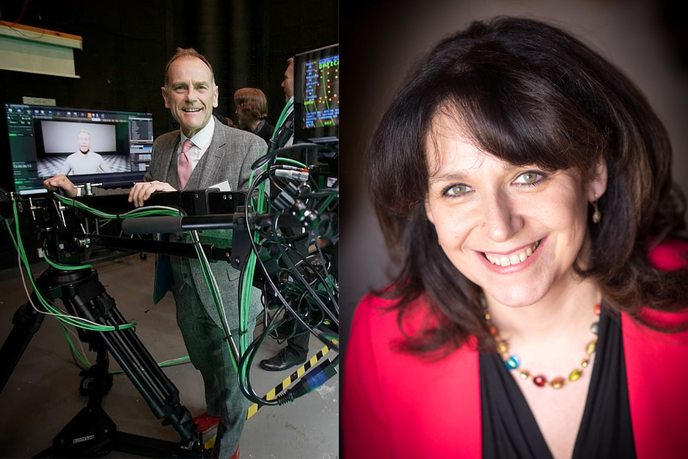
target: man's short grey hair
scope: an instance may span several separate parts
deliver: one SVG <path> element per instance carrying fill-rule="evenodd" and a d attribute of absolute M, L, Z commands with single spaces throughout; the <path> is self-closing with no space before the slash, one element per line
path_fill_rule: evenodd
<path fill-rule="evenodd" d="M 199 59 L 207 65 L 211 72 L 212 82 L 213 86 L 215 86 L 215 80 L 213 71 L 212 66 L 206 57 L 201 54 L 193 48 L 182 48 L 178 47 L 176 50 L 175 54 L 171 57 L 166 66 L 165 70 L 164 79 L 164 83 L 165 87 L 168 87 L 169 81 L 169 69 L 173 62 L 180 58 L 187 57 L 194 57 Z"/>

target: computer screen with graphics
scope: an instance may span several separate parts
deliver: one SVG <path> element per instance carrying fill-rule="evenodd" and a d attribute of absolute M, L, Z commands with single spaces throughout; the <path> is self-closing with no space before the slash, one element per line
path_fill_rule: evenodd
<path fill-rule="evenodd" d="M 294 136 L 297 141 L 324 142 L 338 142 L 339 132 L 339 55 L 338 44 L 329 46 L 296 55 L 294 59 Z"/>
<path fill-rule="evenodd" d="M 74 183 L 98 182 L 106 186 L 128 186 L 142 179 L 150 163 L 153 140 L 153 122 L 151 113 L 144 113 L 76 108 L 67 108 L 21 104 L 6 104 L 5 108 L 15 191 L 21 194 L 45 193 L 42 183 L 44 179 L 59 174 L 67 174 Z"/>

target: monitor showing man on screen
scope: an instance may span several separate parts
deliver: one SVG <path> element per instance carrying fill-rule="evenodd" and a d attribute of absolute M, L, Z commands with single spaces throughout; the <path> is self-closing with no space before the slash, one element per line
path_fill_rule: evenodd
<path fill-rule="evenodd" d="M 91 135 L 89 131 L 85 130 L 80 130 L 77 137 L 78 151 L 69 155 L 62 166 L 61 173 L 65 175 L 103 173 L 109 173 L 110 170 L 102 156 L 95 152 L 91 151 Z"/>
<path fill-rule="evenodd" d="M 151 113 L 44 106 L 21 104 L 5 104 L 9 153 L 14 179 L 14 190 L 20 194 L 39 194 L 46 193 L 43 183 L 44 178 L 62 174 L 68 175 L 74 184 L 99 183 L 106 188 L 129 187 L 142 180 L 151 160 L 153 137 L 153 121 Z"/>

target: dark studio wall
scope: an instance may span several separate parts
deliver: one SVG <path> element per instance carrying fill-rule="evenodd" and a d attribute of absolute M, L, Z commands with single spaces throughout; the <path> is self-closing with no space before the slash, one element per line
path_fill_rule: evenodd
<path fill-rule="evenodd" d="M 288 1 L 266 0 L 206 0 L 200 1 L 168 0 L 105 0 L 96 2 L 81 0 L 0 0 L 0 19 L 12 23 L 21 16 L 20 24 L 81 36 L 83 40 L 83 50 L 74 50 L 77 79 L 0 70 L 0 109 L 3 119 L 0 123 L 0 187 L 12 191 L 13 185 L 4 108 L 4 103 L 21 103 L 24 96 L 56 99 L 57 106 L 106 110 L 153 112 L 155 137 L 177 127 L 164 106 L 160 91 L 165 64 L 177 47 L 194 47 L 212 62 L 220 92 L 219 104 L 215 114 L 234 116 L 233 93 L 237 88 L 251 86 L 260 88 L 268 95 L 270 123 L 275 123 L 284 104 L 283 90 L 280 86 L 288 57 L 297 53 L 338 42 L 337 0 L 298 0 Z M 0 232 L 0 269 L 16 265 L 6 232 Z"/>
<path fill-rule="evenodd" d="M 220 94 L 216 113 L 230 117 L 236 122 L 233 94 L 237 89 L 245 87 L 257 87 L 266 94 L 268 101 L 268 121 L 274 126 L 286 101 L 281 86 L 287 59 L 299 53 L 333 44 L 338 42 L 338 2 L 334 0 L 298 0 L 290 1 L 268 0 L 206 0 L 183 2 L 183 15 L 173 15 L 187 18 L 185 23 L 188 46 L 194 46 L 212 62 Z"/>
<path fill-rule="evenodd" d="M 75 69 L 80 78 L 76 79 L 0 70 L 0 104 L 22 102 L 22 95 L 55 99 L 58 106 L 68 107 L 153 112 L 155 133 L 159 134 L 167 130 L 167 116 L 160 97 L 161 76 L 169 49 L 167 29 L 174 29 L 174 24 L 168 24 L 167 8 L 173 8 L 174 2 L 159 0 L 144 2 L 126 1 L 116 2 L 101 2 L 96 8 L 91 1 L 55 1 L 35 0 L 27 4 L 20 23 L 81 36 L 83 40 L 83 50 L 74 50 Z M 0 129 L 0 146 L 2 153 L 2 173 L 0 181 L 3 187 L 11 187 L 11 175 L 8 167 L 6 125 L 3 118 Z M 19 16 L 22 2 L 0 1 L 2 20 L 14 22 Z"/>
<path fill-rule="evenodd" d="M 334 44 L 339 42 L 338 2 L 334 0 L 315 0 L 294 2 L 275 0 L 264 0 L 266 4 L 263 22 L 268 25 L 269 29 L 265 35 L 263 59 L 267 60 L 266 70 L 262 75 L 262 81 L 258 81 L 258 85 L 266 94 L 268 99 L 269 115 L 268 119 L 274 125 L 285 103 L 283 90 L 280 86 L 287 66 L 286 60 L 296 54 Z"/>

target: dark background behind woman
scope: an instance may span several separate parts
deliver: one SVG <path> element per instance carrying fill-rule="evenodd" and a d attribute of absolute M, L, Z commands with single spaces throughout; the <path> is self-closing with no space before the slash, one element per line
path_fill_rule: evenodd
<path fill-rule="evenodd" d="M 377 222 L 365 192 L 361 161 L 369 138 L 412 62 L 444 36 L 464 27 L 471 21 L 501 15 L 518 15 L 542 19 L 568 30 L 622 70 L 637 84 L 668 129 L 674 152 L 673 177 L 688 195 L 688 131 L 684 128 L 688 115 L 688 16 L 679 14 L 676 1 L 620 0 L 524 2 L 520 3 L 495 0 L 467 0 L 462 2 L 436 0 L 414 4 L 382 1 L 367 7 L 341 6 L 341 43 L 349 59 L 347 80 L 345 150 L 340 160 L 343 193 L 342 208 L 341 305 L 342 339 L 345 343 L 355 304 L 370 287 L 379 288 L 387 283 L 391 265 Z"/>

